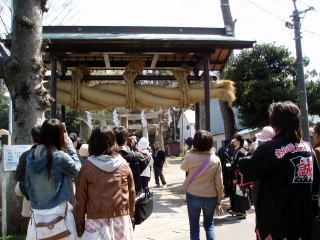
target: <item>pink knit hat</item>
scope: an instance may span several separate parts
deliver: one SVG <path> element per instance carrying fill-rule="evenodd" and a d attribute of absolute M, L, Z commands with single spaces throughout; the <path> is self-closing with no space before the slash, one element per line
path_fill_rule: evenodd
<path fill-rule="evenodd" d="M 255 137 L 256 135 L 257 140 L 263 141 L 267 141 L 272 139 L 275 135 L 275 133 L 272 127 L 271 126 L 267 126 L 263 128 L 261 132 L 256 134 Z"/>

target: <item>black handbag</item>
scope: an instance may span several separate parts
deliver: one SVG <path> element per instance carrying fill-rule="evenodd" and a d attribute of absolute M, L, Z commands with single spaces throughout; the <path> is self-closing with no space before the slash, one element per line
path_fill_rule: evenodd
<path fill-rule="evenodd" d="M 142 223 L 144 221 L 152 214 L 153 210 L 153 194 L 148 188 L 146 189 L 145 189 L 143 193 L 141 193 L 136 197 L 135 208 L 135 217 L 134 215 L 135 220 L 135 224 L 138 225 Z"/>

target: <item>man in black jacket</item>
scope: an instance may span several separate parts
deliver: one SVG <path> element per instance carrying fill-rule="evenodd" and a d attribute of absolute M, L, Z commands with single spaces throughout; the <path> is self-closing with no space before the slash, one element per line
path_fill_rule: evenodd
<path fill-rule="evenodd" d="M 166 183 L 165 178 L 163 174 L 163 167 L 165 160 L 165 153 L 164 151 L 160 149 L 160 144 L 157 142 L 155 142 L 154 145 L 153 157 L 154 161 L 154 170 L 155 180 L 157 187 L 160 187 L 159 177 L 160 177 L 163 187 L 166 187 Z"/>
<path fill-rule="evenodd" d="M 132 172 L 135 184 L 135 188 L 136 192 L 137 195 L 143 191 L 141 183 L 140 175 L 147 166 L 150 160 L 150 158 L 146 155 L 140 152 L 134 152 L 127 146 L 128 136 L 129 138 L 129 133 L 127 129 L 123 127 L 115 127 L 114 129 L 116 137 L 116 141 L 119 147 L 119 152 L 122 157 L 128 162 Z"/>

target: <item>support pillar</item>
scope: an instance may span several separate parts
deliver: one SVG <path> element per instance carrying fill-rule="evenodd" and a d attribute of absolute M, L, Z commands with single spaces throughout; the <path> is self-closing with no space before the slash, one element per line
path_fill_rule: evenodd
<path fill-rule="evenodd" d="M 210 132 L 211 131 L 210 122 L 210 78 L 209 74 L 210 70 L 210 65 L 209 54 L 205 54 L 204 59 L 203 65 L 204 67 L 204 73 L 205 87 L 204 91 L 205 97 L 205 129 Z"/>
<path fill-rule="evenodd" d="M 63 105 L 61 105 L 61 120 L 62 122 L 66 122 L 65 111 L 65 106 Z M 62 63 L 61 65 L 61 76 L 63 77 L 65 76 L 67 71 L 67 67 L 65 67 Z"/>
<path fill-rule="evenodd" d="M 165 151 L 164 141 L 163 132 L 164 134 L 163 125 L 165 123 L 160 122 L 159 127 L 159 139 L 160 149 L 161 149 Z"/>
<path fill-rule="evenodd" d="M 195 129 L 196 131 L 200 130 L 200 105 L 201 104 L 197 103 L 195 105 Z"/>
<path fill-rule="evenodd" d="M 57 90 L 57 72 L 56 74 L 57 66 L 57 61 L 56 57 L 52 57 L 51 60 L 51 78 L 50 89 L 50 93 L 51 97 L 55 100 L 51 103 L 51 108 L 50 117 L 52 118 L 56 118 L 57 116 L 57 106 L 56 102 Z"/>
<path fill-rule="evenodd" d="M 63 105 L 61 105 L 61 120 L 62 122 L 66 122 L 65 111 L 65 106 Z"/>
<path fill-rule="evenodd" d="M 148 127 L 147 126 L 143 126 L 142 131 L 143 137 L 149 138 L 148 137 Z"/>

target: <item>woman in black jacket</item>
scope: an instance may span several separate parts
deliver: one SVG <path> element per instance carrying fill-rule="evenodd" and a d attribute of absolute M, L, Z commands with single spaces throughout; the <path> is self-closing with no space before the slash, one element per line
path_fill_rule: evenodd
<path fill-rule="evenodd" d="M 255 181 L 255 192 L 256 228 L 256 234 L 258 239 L 291 240 L 308 240 L 310 233 L 312 220 L 318 209 L 312 209 L 312 195 L 319 193 L 313 192 L 319 182 L 319 172 L 309 144 L 301 141 L 300 119 L 299 121 L 300 112 L 299 108 L 291 102 L 278 102 L 272 104 L 269 108 L 270 125 L 272 126 L 276 134 L 271 140 L 260 145 L 250 158 L 241 160 L 239 164 L 240 169 L 243 174 Z"/>
<path fill-rule="evenodd" d="M 250 204 L 248 196 L 248 194 L 245 188 L 240 187 L 243 183 L 243 177 L 239 170 L 239 168 L 238 164 L 241 159 L 241 158 L 246 157 L 247 153 L 246 149 L 244 147 L 244 140 L 242 136 L 240 135 L 236 135 L 233 140 L 233 143 L 235 147 L 235 151 L 233 153 L 231 160 L 232 160 L 231 169 L 231 175 L 232 189 L 230 197 L 231 209 L 231 213 L 232 215 L 236 215 L 239 219 L 245 219 L 246 217 L 246 210 L 250 209 Z"/>

